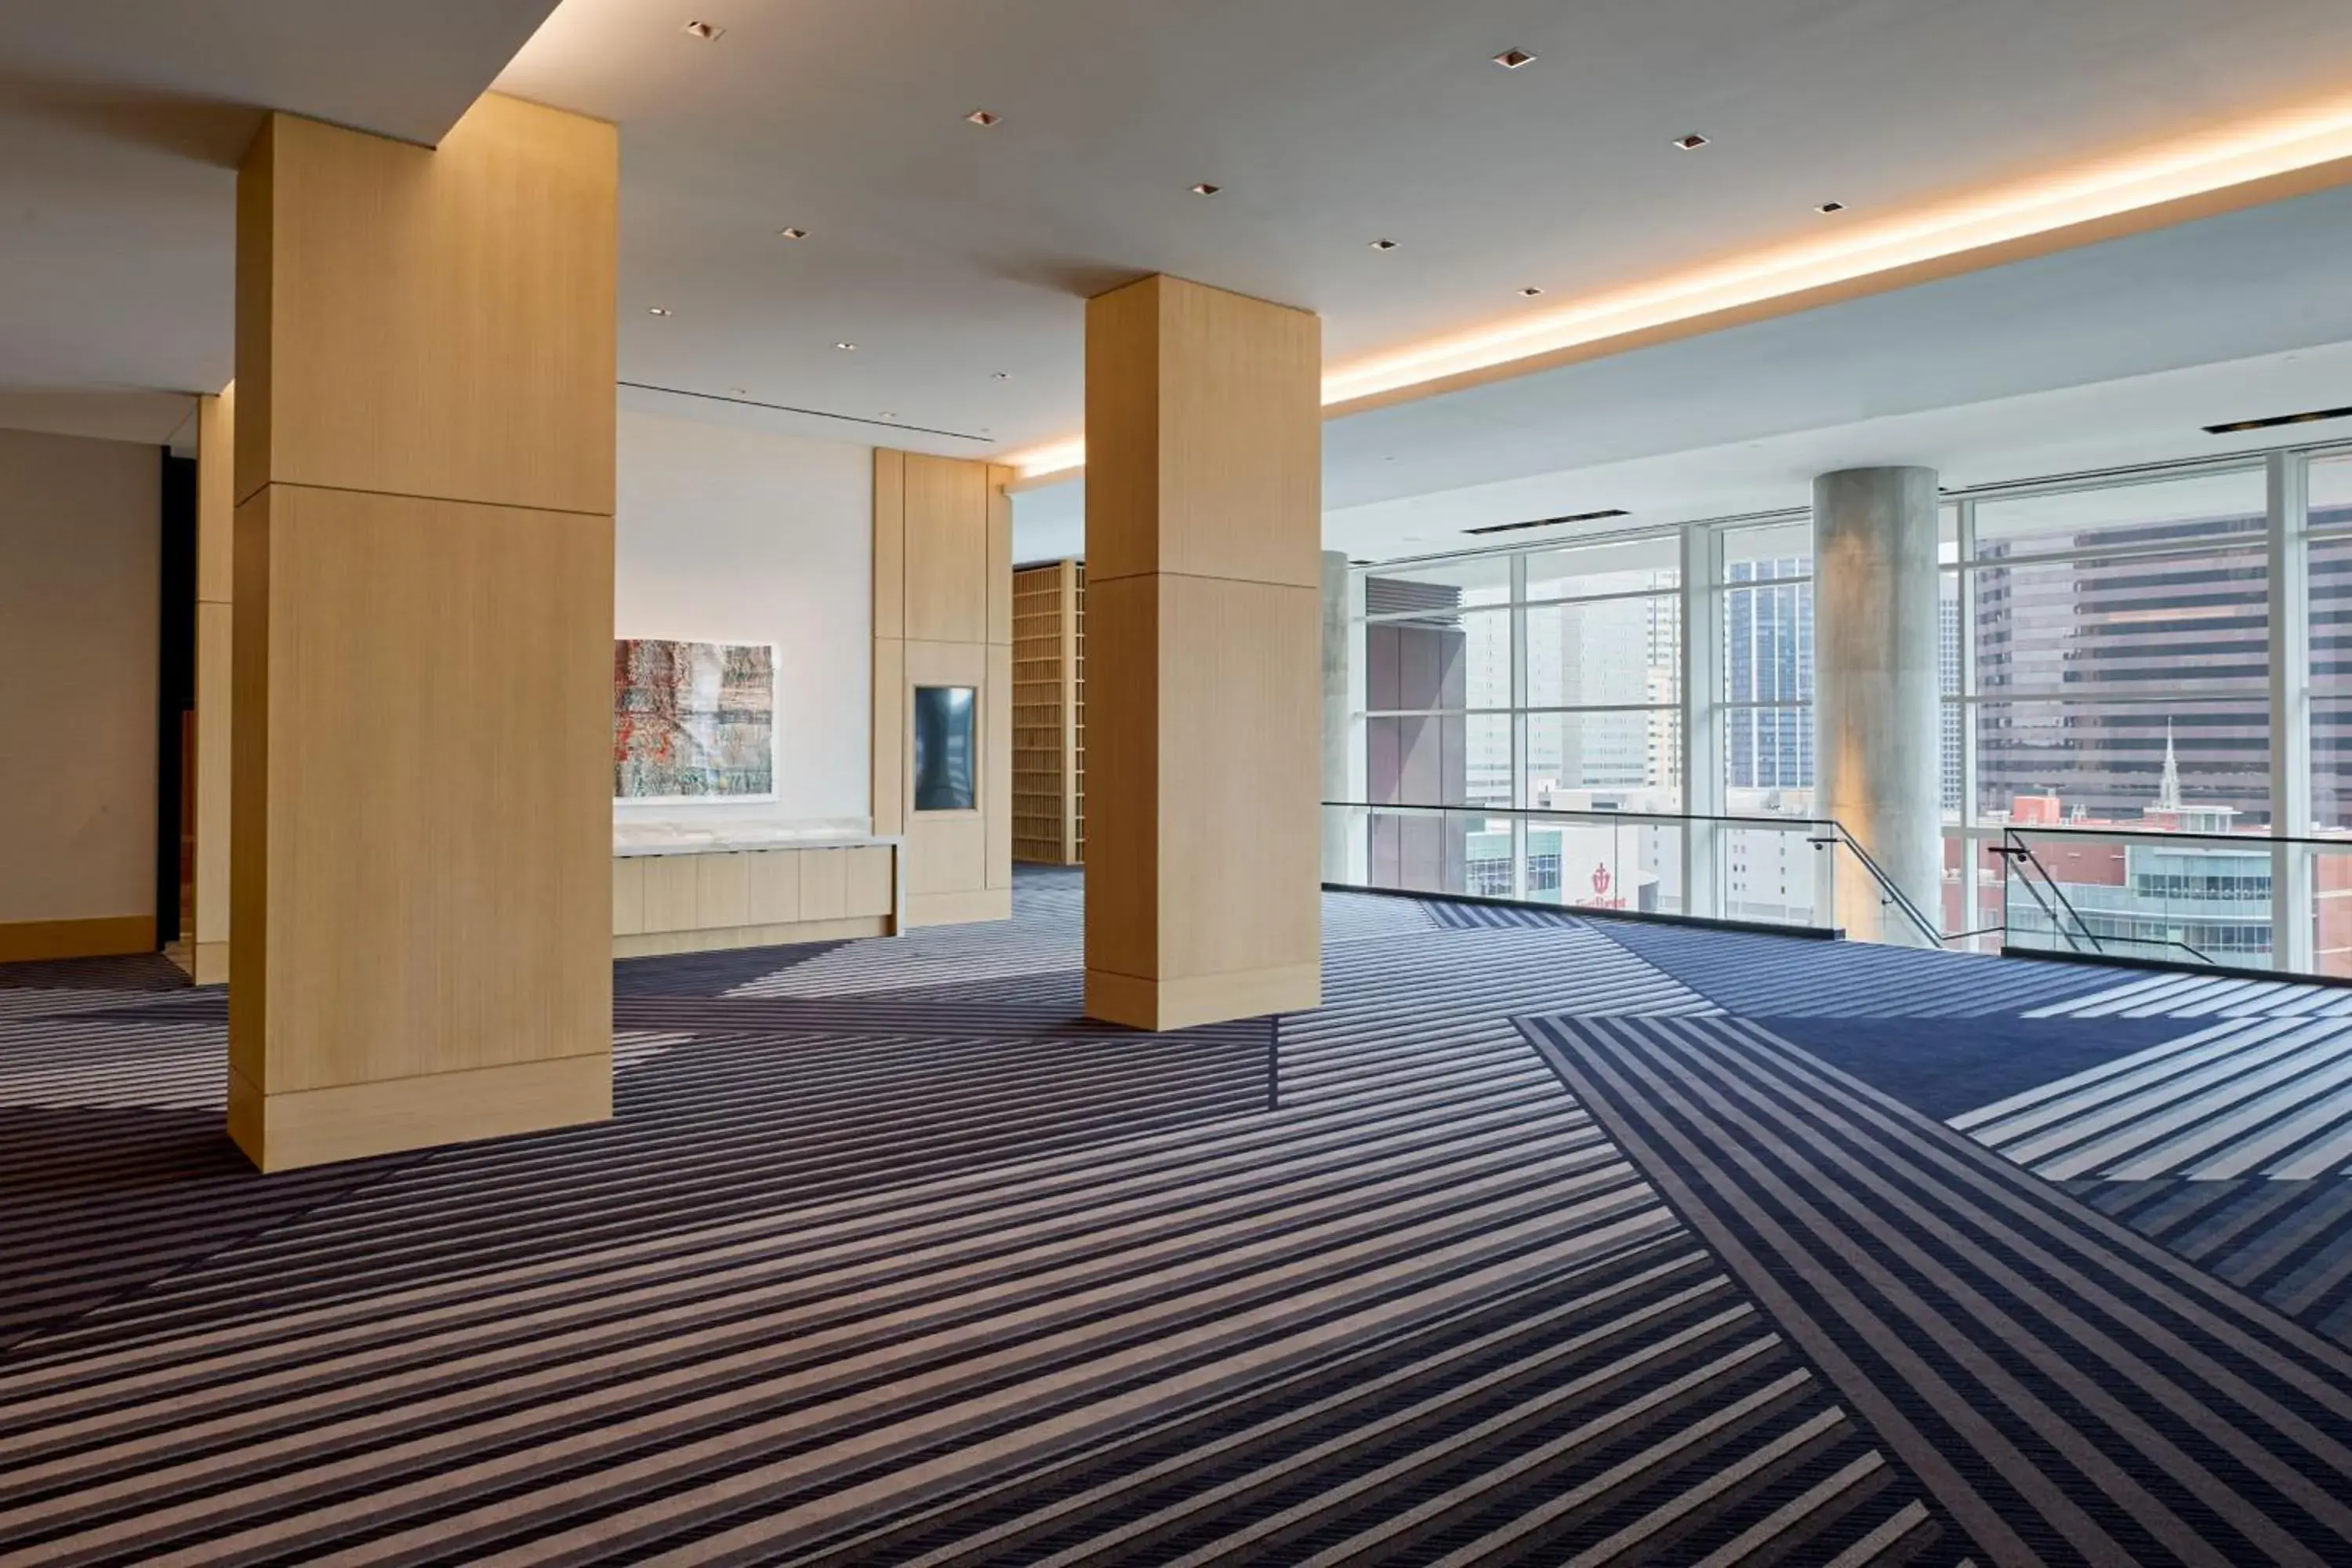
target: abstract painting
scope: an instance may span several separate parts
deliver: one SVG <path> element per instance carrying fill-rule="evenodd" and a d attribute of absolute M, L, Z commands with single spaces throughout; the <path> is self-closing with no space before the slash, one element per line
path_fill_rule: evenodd
<path fill-rule="evenodd" d="M 614 795 L 617 800 L 695 800 L 773 796 L 774 784 L 774 648 L 771 646 L 648 639 L 616 640 L 614 670 Z"/>

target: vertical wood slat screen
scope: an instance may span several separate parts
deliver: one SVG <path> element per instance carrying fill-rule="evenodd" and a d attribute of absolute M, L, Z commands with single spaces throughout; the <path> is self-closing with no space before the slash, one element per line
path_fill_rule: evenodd
<path fill-rule="evenodd" d="M 1083 728 L 1082 637 L 1083 567 L 1066 560 L 1016 572 L 1013 588 L 1013 853 L 1017 861 L 1072 866 L 1083 862 Z"/>

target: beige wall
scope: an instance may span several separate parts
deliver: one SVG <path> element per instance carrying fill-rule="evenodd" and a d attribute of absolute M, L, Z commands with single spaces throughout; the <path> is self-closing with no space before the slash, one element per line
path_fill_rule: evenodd
<path fill-rule="evenodd" d="M 154 915 L 161 453 L 158 447 L 121 442 L 0 430 L 0 924 L 142 918 Z"/>
<path fill-rule="evenodd" d="M 762 802 L 698 802 L 687 806 L 616 802 L 615 816 L 624 823 L 677 819 L 701 826 L 830 820 L 862 828 L 870 816 L 871 615 L 867 591 L 872 552 L 872 448 L 625 410 L 619 417 L 614 620 L 616 637 L 774 644 L 777 653 L 775 799 Z"/>

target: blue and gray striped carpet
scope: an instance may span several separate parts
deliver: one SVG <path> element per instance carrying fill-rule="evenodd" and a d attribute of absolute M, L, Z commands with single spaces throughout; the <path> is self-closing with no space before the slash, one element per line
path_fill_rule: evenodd
<path fill-rule="evenodd" d="M 615 988 L 619 1119 L 608 1125 L 268 1178 L 250 1175 L 219 1133 L 223 1005 L 139 963 L 0 973 L 0 1563 L 2352 1563 L 2352 1532 L 2326 1480 L 2347 1444 L 2345 1350 L 2321 1331 L 2342 1234 L 2311 1209 L 2266 1289 L 2228 1269 L 2295 1221 L 2165 1196 L 2184 1187 L 2311 1185 L 2265 1173 L 2327 1132 L 2255 1155 L 2287 1057 L 2262 1057 L 2225 1137 L 2154 1107 L 2175 1057 L 2137 1060 L 2215 1022 L 2112 1022 L 2097 972 L 1329 895 L 1324 1007 L 1281 1020 L 1155 1036 L 1103 1028 L 1079 1017 L 1079 880 L 1024 874 L 1011 925 L 621 965 Z M 1930 1027 L 2084 1038 L 2033 1072 L 1979 1062 L 1958 1074 L 1902 1047 Z M 2105 1117 L 2043 1152 L 2115 1146 L 2161 1175 L 2053 1177 L 2006 1132 Z"/>

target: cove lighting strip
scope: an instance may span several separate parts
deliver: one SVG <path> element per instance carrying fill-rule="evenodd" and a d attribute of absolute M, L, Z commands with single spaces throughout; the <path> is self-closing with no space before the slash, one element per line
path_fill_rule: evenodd
<path fill-rule="evenodd" d="M 1354 362 L 1326 373 L 1320 402 L 1328 407 L 1438 382 L 1517 361 L 1654 329 L 2294 172 L 2352 156 L 2352 98 L 2346 98 L 2095 163 L 1885 220 L 1675 274 L 1633 288 L 1591 296 L 1554 310 Z M 1014 454 L 1006 459 L 1026 480 L 1069 473 L 1085 466 L 1084 437 L 1073 437 Z"/>

